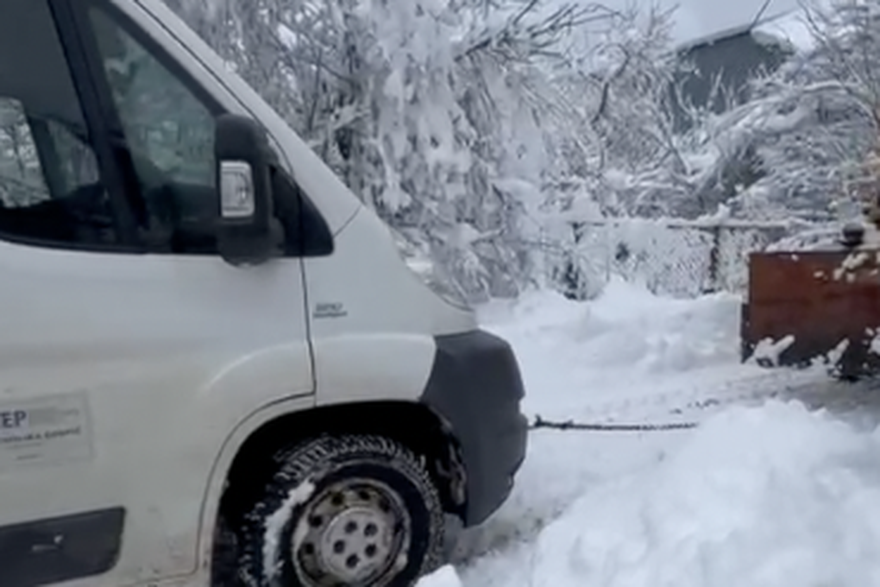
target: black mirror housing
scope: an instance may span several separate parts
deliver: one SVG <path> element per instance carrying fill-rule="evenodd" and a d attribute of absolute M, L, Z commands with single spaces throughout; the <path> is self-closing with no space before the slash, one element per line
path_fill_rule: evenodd
<path fill-rule="evenodd" d="M 248 117 L 232 114 L 224 114 L 217 117 L 215 123 L 215 145 L 216 184 L 218 193 L 217 240 L 218 249 L 224 260 L 234 265 L 254 265 L 263 263 L 282 254 L 284 238 L 283 230 L 274 213 L 271 174 L 273 155 L 266 133 L 257 123 Z"/>

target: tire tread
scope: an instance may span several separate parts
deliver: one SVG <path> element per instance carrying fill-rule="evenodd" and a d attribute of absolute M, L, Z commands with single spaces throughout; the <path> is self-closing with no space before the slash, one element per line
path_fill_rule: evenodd
<path fill-rule="evenodd" d="M 440 565 L 443 551 L 445 516 L 439 494 L 425 466 L 413 452 L 402 444 L 381 436 L 369 435 L 346 435 L 342 436 L 320 436 L 279 452 L 275 457 L 280 465 L 264 493 L 265 497 L 257 503 L 246 517 L 241 533 L 242 547 L 239 569 L 239 583 L 247 587 L 299 587 L 295 585 L 275 585 L 264 581 L 262 545 L 266 519 L 286 501 L 292 489 L 307 481 L 317 481 L 338 466 L 353 461 L 368 461 L 385 464 L 404 476 L 417 487 L 427 509 L 429 518 L 429 542 L 419 575 L 430 573 Z"/>

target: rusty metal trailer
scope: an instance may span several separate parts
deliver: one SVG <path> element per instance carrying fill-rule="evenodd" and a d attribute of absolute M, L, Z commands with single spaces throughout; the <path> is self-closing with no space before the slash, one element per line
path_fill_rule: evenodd
<path fill-rule="evenodd" d="M 863 226 L 847 226 L 838 246 L 830 250 L 752 253 L 749 258 L 747 298 L 742 307 L 741 332 L 742 360 L 754 359 L 760 364 L 771 366 L 806 366 L 820 362 L 828 365 L 836 376 L 847 379 L 857 379 L 880 371 L 880 338 L 875 337 L 880 325 L 880 244 L 866 244 Z"/>

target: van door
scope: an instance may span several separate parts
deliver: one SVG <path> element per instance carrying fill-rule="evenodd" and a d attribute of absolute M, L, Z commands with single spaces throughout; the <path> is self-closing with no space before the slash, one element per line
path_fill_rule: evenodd
<path fill-rule="evenodd" d="M 307 335 L 301 260 L 290 255 L 259 267 L 235 268 L 220 260 L 211 228 L 217 203 L 213 155 L 213 117 L 223 110 L 111 3 L 99 0 L 4 0 L 0 5 L 0 416 L 0 586 L 78 581 L 91 586 L 124 586 L 193 573 L 197 567 L 197 541 L 207 480 L 224 441 L 244 417 L 272 401 L 314 392 Z"/>

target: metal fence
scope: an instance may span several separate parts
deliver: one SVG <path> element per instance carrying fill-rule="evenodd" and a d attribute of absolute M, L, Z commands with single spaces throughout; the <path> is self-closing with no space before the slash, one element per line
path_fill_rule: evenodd
<path fill-rule="evenodd" d="M 798 222 L 703 221 L 631 219 L 571 222 L 568 237 L 547 247 L 546 272 L 552 284 L 570 297 L 581 299 L 592 297 L 614 276 L 643 283 L 654 293 L 679 297 L 691 297 L 716 291 L 744 292 L 747 285 L 748 255 L 809 228 L 814 225 Z"/>

